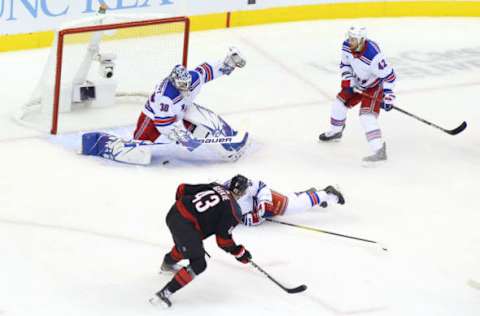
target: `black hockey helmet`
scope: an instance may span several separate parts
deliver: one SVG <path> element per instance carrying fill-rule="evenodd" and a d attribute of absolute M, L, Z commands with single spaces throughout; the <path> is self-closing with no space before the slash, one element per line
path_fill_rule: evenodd
<path fill-rule="evenodd" d="M 243 195 L 249 184 L 249 180 L 245 176 L 238 174 L 231 179 L 230 184 L 228 189 L 236 195 L 240 196 Z"/>

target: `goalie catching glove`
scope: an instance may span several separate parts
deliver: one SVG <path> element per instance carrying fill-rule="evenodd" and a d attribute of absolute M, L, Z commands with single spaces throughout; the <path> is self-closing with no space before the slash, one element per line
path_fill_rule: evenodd
<path fill-rule="evenodd" d="M 220 69 L 221 72 L 229 76 L 236 67 L 241 68 L 243 68 L 246 64 L 246 60 L 241 56 L 239 51 L 235 47 L 231 47 L 223 63 L 223 65 Z"/>

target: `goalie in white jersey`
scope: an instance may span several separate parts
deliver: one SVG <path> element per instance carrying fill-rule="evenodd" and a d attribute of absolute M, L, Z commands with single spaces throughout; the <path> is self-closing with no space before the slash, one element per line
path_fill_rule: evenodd
<path fill-rule="evenodd" d="M 83 154 L 100 156 L 105 158 L 127 163 L 142 164 L 149 164 L 152 155 L 160 156 L 164 161 L 168 158 L 177 158 L 189 160 L 206 160 L 235 161 L 244 153 L 248 139 L 248 133 L 240 134 L 219 116 L 212 111 L 193 102 L 203 85 L 224 75 L 230 75 L 235 68 L 241 68 L 245 66 L 246 62 L 237 49 L 231 47 L 226 58 L 216 63 L 204 63 L 192 70 L 188 70 L 184 65 L 175 65 L 169 76 L 156 85 L 155 89 L 146 102 L 138 119 L 132 141 L 125 141 L 115 136 L 104 133 L 88 133 L 83 135 L 82 150 Z"/>
<path fill-rule="evenodd" d="M 362 159 L 367 162 L 387 160 L 386 145 L 382 138 L 382 134 L 377 119 L 381 108 L 387 111 L 393 108 L 395 100 L 394 85 L 396 77 L 393 69 L 384 56 L 376 43 L 368 38 L 365 27 L 353 26 L 347 32 L 348 39 L 343 42 L 340 67 L 342 79 L 341 90 L 333 104 L 331 112 L 330 130 L 318 136 L 321 141 L 329 141 L 340 139 L 345 128 L 347 110 L 360 103 L 360 118 L 372 155 Z"/>
<path fill-rule="evenodd" d="M 263 223 L 266 218 L 281 215 L 305 211 L 318 205 L 324 208 L 332 204 L 339 204 L 343 205 L 345 202 L 344 195 L 332 186 L 328 186 L 322 190 L 311 188 L 305 191 L 289 193 L 285 195 L 270 189 L 264 182 L 259 180 L 249 179 L 239 174 L 223 184 L 228 189 L 234 188 L 239 183 L 247 182 L 248 185 L 243 196 L 237 200 L 242 212 L 242 221 L 245 226 L 255 226 Z"/>

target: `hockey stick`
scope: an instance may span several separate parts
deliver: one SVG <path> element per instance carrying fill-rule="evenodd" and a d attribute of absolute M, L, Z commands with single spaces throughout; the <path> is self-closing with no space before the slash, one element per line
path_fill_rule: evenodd
<path fill-rule="evenodd" d="M 332 235 L 351 239 L 370 243 L 380 245 L 384 251 L 388 251 L 388 249 L 376 241 L 371 240 L 342 234 L 328 231 L 322 229 L 301 225 L 286 222 L 270 218 L 266 218 L 267 221 L 279 224 L 281 224 L 294 227 L 312 231 L 328 234 Z"/>
<path fill-rule="evenodd" d="M 438 129 L 442 131 L 451 135 L 456 135 L 460 133 L 467 128 L 467 124 L 464 120 L 458 127 L 449 130 L 435 124 L 417 116 L 400 108 L 396 106 L 391 107 L 400 112 L 416 119 L 428 125 Z"/>
<path fill-rule="evenodd" d="M 307 288 L 307 286 L 303 284 L 294 288 L 288 288 L 283 285 L 276 280 L 268 273 L 259 266 L 254 262 L 252 260 L 248 261 L 257 269 L 261 272 L 277 285 L 285 291 L 290 294 L 293 294 L 302 292 L 306 290 Z"/>
<path fill-rule="evenodd" d="M 463 121 L 458 127 L 449 130 L 442 127 L 426 120 L 418 116 L 400 108 L 397 106 L 392 106 L 393 109 L 418 120 L 428 125 L 438 129 L 442 131 L 451 135 L 456 135 L 460 133 L 464 130 L 466 129 L 467 125 L 466 121 Z M 360 90 L 354 88 L 354 92 L 361 94 L 363 96 L 371 99 L 372 97 L 369 95 Z"/>

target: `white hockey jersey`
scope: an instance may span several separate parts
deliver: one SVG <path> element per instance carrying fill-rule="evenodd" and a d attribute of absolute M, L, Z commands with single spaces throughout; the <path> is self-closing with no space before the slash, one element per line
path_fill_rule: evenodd
<path fill-rule="evenodd" d="M 393 91 L 396 77 L 393 69 L 384 56 L 377 44 L 373 41 L 367 39 L 365 42 L 365 46 L 361 53 L 352 53 L 349 45 L 348 40 L 344 41 L 342 47 L 342 54 L 340 66 L 342 78 L 342 80 L 352 80 L 355 85 L 356 86 L 362 89 L 367 89 L 383 83 L 383 89 Z"/>
<path fill-rule="evenodd" d="M 144 106 L 143 113 L 151 119 L 160 133 L 164 135 L 168 135 L 175 128 L 185 129 L 181 123 L 188 108 L 192 105 L 194 100 L 200 91 L 202 85 L 225 74 L 222 72 L 223 62 L 219 62 L 214 65 L 207 63 L 203 63 L 193 70 L 189 70 L 192 80 L 188 94 L 182 94 L 171 82 L 169 78 L 165 78 L 161 83 L 157 84 L 154 91 Z"/>
<path fill-rule="evenodd" d="M 245 193 L 237 202 L 241 209 L 243 215 L 253 212 L 256 208 L 256 206 L 262 203 L 272 203 L 272 193 L 265 183 L 259 180 L 255 180 L 249 179 L 249 185 Z M 230 184 L 230 180 L 223 185 L 228 188 Z"/>

